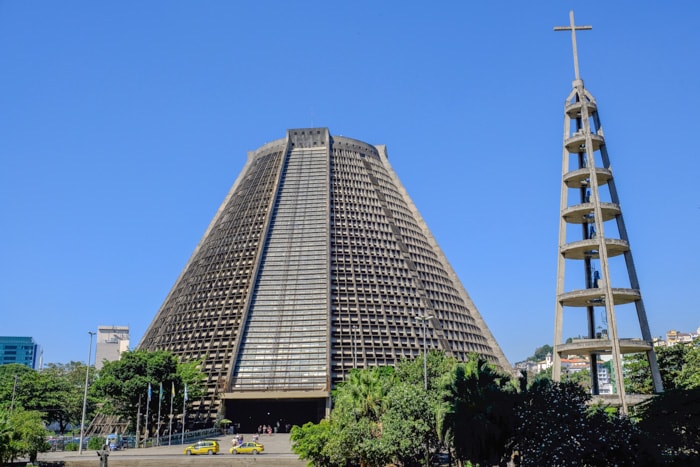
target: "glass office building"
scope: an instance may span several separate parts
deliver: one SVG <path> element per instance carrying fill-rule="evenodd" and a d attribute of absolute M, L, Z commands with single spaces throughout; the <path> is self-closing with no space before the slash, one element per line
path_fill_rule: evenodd
<path fill-rule="evenodd" d="M 22 364 L 34 369 L 40 369 L 42 365 L 42 354 L 40 346 L 36 343 L 32 337 L 24 337 L 0 336 L 0 364 L 8 364 L 15 363 Z"/>

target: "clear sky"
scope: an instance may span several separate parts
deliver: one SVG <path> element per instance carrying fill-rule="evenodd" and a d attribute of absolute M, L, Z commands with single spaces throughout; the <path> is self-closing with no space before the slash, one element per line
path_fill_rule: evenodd
<path fill-rule="evenodd" d="M 575 9 L 576 22 L 594 27 L 577 35 L 582 79 L 597 101 L 653 336 L 672 330 L 690 331 L 700 327 L 699 281 L 700 159 L 697 111 L 700 107 L 700 3 L 696 1 L 383 1 L 0 1 L 0 335 L 33 336 L 44 349 L 44 362 L 86 361 L 90 331 L 101 325 L 130 325 L 133 347 L 138 343 L 245 162 L 248 151 L 284 136 L 287 128 L 328 127 L 332 133 L 387 146 L 392 165 L 511 362 L 529 357 L 536 347 L 553 342 L 564 104 L 574 75 L 570 33 L 552 31 L 554 26 L 568 24 L 568 10 Z M 621 323 L 621 334 L 639 335 L 634 317 L 631 329 Z"/>

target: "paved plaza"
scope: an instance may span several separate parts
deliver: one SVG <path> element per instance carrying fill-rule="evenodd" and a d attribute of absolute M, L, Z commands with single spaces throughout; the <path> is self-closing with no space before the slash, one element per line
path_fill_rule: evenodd
<path fill-rule="evenodd" d="M 306 462 L 299 460 L 296 455 L 292 453 L 289 433 L 262 435 L 258 441 L 266 446 L 264 453 L 256 455 L 233 455 L 229 453 L 232 443 L 233 435 L 229 435 L 207 438 L 219 440 L 221 452 L 215 456 L 187 456 L 183 453 L 186 446 L 180 445 L 165 446 L 146 448 L 121 450 L 110 452 L 108 464 L 113 467 L 132 466 L 139 467 L 193 465 L 212 465 L 243 466 L 252 465 L 261 466 L 265 465 L 276 466 L 305 466 Z M 81 455 L 76 452 L 49 452 L 39 454 L 38 461 L 44 465 L 69 467 L 78 466 L 99 465 L 99 458 L 95 450 L 86 450 Z M 244 434 L 244 441 L 252 441 L 254 434 Z"/>

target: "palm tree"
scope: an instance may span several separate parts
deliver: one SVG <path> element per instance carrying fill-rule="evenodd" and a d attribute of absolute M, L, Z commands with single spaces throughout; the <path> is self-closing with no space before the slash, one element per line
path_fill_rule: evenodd
<path fill-rule="evenodd" d="M 438 417 L 438 432 L 441 440 L 451 447 L 454 456 L 460 466 L 467 460 L 476 463 L 491 465 L 497 464 L 507 456 L 507 445 L 512 433 L 513 421 L 513 408 L 515 401 L 509 377 L 501 374 L 490 364 L 480 356 L 473 356 L 465 363 L 457 365 L 444 381 L 442 403 Z"/>
<path fill-rule="evenodd" d="M 342 385 L 357 418 L 366 418 L 375 423 L 378 422 L 385 410 L 385 406 L 386 396 L 392 385 L 393 378 L 387 372 L 387 368 L 375 367 L 363 370 L 358 370 L 351 372 L 349 379 Z"/>

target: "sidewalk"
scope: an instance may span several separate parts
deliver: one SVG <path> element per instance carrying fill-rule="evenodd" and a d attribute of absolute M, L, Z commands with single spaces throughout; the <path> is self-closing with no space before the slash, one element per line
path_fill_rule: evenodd
<path fill-rule="evenodd" d="M 305 465 L 291 450 L 290 434 L 286 433 L 269 435 L 261 435 L 258 442 L 264 445 L 265 449 L 263 453 L 257 456 L 249 455 L 233 455 L 229 453 L 234 435 L 226 435 L 208 438 L 217 440 L 220 445 L 220 453 L 216 456 L 184 456 L 184 450 L 187 445 L 176 445 L 134 449 L 117 450 L 110 452 L 109 463 L 122 464 L 130 458 L 135 465 L 135 457 L 147 459 L 154 459 L 163 456 L 179 456 L 183 458 L 176 464 L 182 464 L 188 459 L 194 463 L 196 459 L 207 458 L 211 461 L 217 460 L 216 465 L 224 457 L 230 460 L 237 459 L 243 460 L 245 459 L 262 461 L 266 458 L 270 457 L 278 460 L 277 465 Z M 81 456 L 77 451 L 39 453 L 38 462 L 63 462 L 67 465 L 78 464 L 87 465 L 87 461 L 98 466 L 98 457 L 95 450 L 84 450 Z M 173 458 L 164 457 L 160 462 L 161 465 L 174 465 Z M 252 441 L 254 434 L 243 434 L 244 442 Z"/>

